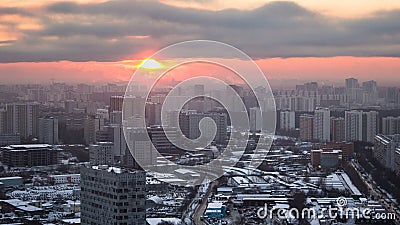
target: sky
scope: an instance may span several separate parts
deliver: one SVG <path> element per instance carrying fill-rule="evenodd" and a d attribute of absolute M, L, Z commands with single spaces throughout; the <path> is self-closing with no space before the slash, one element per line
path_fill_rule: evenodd
<path fill-rule="evenodd" d="M 162 48 L 178 42 L 199 39 L 205 39 L 225 42 L 240 49 L 253 58 L 273 84 L 278 85 L 314 80 L 324 83 L 339 83 L 348 77 L 356 77 L 362 81 L 374 79 L 384 86 L 400 85 L 400 22 L 400 0 L 353 0 L 343 1 L 321 0 L 273 1 L 254 0 L 250 1 L 232 0 L 160 0 L 134 1 L 130 0 L 104 1 L 82 0 L 68 1 L 46 0 L 30 0 L 22 1 L 0 0 L 0 83 L 44 83 L 52 81 L 67 82 L 103 82 L 128 81 L 140 61 Z"/>

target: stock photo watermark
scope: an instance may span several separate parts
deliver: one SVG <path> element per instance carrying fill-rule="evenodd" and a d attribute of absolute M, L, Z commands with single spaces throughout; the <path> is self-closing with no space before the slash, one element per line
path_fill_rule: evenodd
<path fill-rule="evenodd" d="M 271 146 L 276 125 L 276 109 L 272 90 L 265 75 L 251 58 L 239 49 L 224 43 L 205 40 L 194 40 L 175 44 L 162 49 L 150 57 L 156 61 L 167 61 L 155 71 L 139 67 L 132 77 L 126 90 L 123 106 L 124 133 L 128 144 L 129 149 L 136 161 L 142 168 L 169 183 L 184 186 L 192 186 L 210 182 L 222 176 L 225 168 L 234 167 L 245 151 L 245 143 L 249 140 L 250 123 L 248 114 L 243 99 L 232 80 L 239 80 L 252 93 L 259 108 L 258 120 L 260 136 L 249 167 L 256 168 L 260 165 Z M 145 103 L 162 79 L 171 74 L 174 80 L 174 84 L 162 102 L 161 115 L 161 128 L 179 127 L 181 113 L 187 103 L 197 98 L 207 98 L 219 103 L 224 110 L 225 117 L 230 119 L 229 137 L 222 146 L 216 157 L 207 163 L 194 166 L 178 164 L 161 154 L 153 144 L 146 131 L 146 108 Z M 179 149 L 191 153 L 209 147 L 211 142 L 215 141 L 216 135 L 225 136 L 225 132 L 218 134 L 221 128 L 217 123 L 220 119 L 216 119 L 211 116 L 205 116 L 197 121 L 199 133 L 198 138 L 190 138 L 185 136 L 180 128 L 176 130 L 179 140 L 167 132 L 165 134 L 168 140 Z M 181 95 L 182 90 L 190 90 L 197 86 L 201 87 L 199 92 L 194 91 Z M 217 74 L 211 74 L 216 70 L 211 69 L 209 74 L 204 68 L 218 68 L 224 71 Z M 189 68 L 185 73 L 182 79 L 178 78 L 180 68 Z M 152 143 L 146 147 L 139 148 L 134 144 L 139 142 Z M 217 93 L 224 90 L 227 97 L 223 98 Z M 240 59 L 242 63 L 238 64 L 228 59 Z M 169 179 L 164 179 L 167 175 Z M 140 135 L 141 139 L 137 140 Z"/>
<path fill-rule="evenodd" d="M 257 210 L 257 217 L 260 219 L 273 219 L 274 217 L 282 220 L 287 219 L 321 219 L 325 218 L 334 219 L 354 219 L 377 220 L 395 220 L 396 218 L 395 213 L 378 212 L 374 212 L 371 208 L 366 207 L 362 208 L 354 207 L 348 207 L 347 200 L 345 197 L 337 197 L 335 206 L 322 207 L 318 209 L 313 207 L 311 208 L 306 207 L 302 209 L 294 208 L 279 208 L 269 207 L 267 203 L 262 207 Z"/>

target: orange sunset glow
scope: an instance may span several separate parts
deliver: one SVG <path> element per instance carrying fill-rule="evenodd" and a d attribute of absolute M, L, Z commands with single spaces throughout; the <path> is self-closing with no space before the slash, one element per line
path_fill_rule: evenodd
<path fill-rule="evenodd" d="M 137 68 L 149 69 L 151 70 L 160 69 L 164 67 L 161 63 L 154 59 L 148 58 L 147 59 L 143 59 L 139 65 L 138 64 Z"/>
<path fill-rule="evenodd" d="M 321 81 L 327 84 L 342 84 L 342 80 L 350 76 L 356 76 L 363 80 L 369 80 L 371 79 L 380 80 L 383 85 L 400 85 L 398 77 L 398 71 L 400 71 L 400 59 L 389 57 L 334 57 L 330 58 L 276 58 L 255 60 L 256 62 L 270 80 L 271 84 L 281 87 L 295 86 L 295 82 L 313 80 Z M 0 71 L 2 75 L 2 82 L 7 83 L 32 83 L 38 80 L 48 83 L 52 81 L 65 82 L 94 82 L 98 83 L 107 82 L 127 82 L 133 74 L 135 70 L 142 62 L 139 60 L 126 60 L 115 62 L 70 62 L 66 61 L 33 63 L 27 62 L 0 64 Z M 18 72 L 16 76 L 7 76 L 7 74 Z M 322 75 L 320 71 L 329 71 Z M 148 65 L 154 69 L 158 66 Z M 33 70 L 37 75 L 31 76 Z M 165 64 L 161 60 L 160 64 Z"/>

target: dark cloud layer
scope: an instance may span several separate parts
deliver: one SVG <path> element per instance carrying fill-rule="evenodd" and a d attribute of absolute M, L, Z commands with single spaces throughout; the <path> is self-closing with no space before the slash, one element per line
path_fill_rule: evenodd
<path fill-rule="evenodd" d="M 32 16 L 34 15 L 29 12 L 23 9 L 18 8 L 14 7 L 1 7 L 0 10 L 0 15 L 21 15 L 28 16 Z"/>
<path fill-rule="evenodd" d="M 225 42 L 239 48 L 254 58 L 313 56 L 319 57 L 344 55 L 359 56 L 400 56 L 400 10 L 378 12 L 367 17 L 355 19 L 348 19 L 328 17 L 309 10 L 291 2 L 273 2 L 253 10 L 242 10 L 232 9 L 217 11 L 202 10 L 174 7 L 154 1 L 143 1 L 143 2 L 123 0 L 98 3 L 79 4 L 71 2 L 61 2 L 48 5 L 35 12 L 28 12 L 22 8 L 0 8 L 0 15 L 11 14 L 19 14 L 41 20 L 42 30 L 20 30 L 24 34 L 17 40 L 0 46 L 0 62 L 72 60 L 70 61 L 111 61 L 127 58 L 139 52 L 150 49 L 155 50 L 180 41 L 196 39 L 208 39 Z"/>

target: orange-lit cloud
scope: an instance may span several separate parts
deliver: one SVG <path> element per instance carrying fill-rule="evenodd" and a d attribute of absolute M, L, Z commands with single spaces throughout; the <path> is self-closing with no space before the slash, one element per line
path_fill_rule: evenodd
<path fill-rule="evenodd" d="M 400 1 L 394 0 L 381 1 L 379 0 L 351 0 L 343 1 L 321 0 L 294 0 L 292 1 L 311 10 L 327 15 L 337 17 L 354 18 L 367 15 L 379 10 L 391 10 L 400 8 Z M 189 7 L 199 9 L 215 10 L 216 11 L 235 8 L 236 9 L 241 9 L 252 10 L 274 1 L 278 2 L 283 0 L 254 0 L 250 1 L 236 0 L 227 1 L 223 0 L 204 0 L 200 1 L 192 0 L 194 1 L 178 0 L 161 0 L 161 2 L 179 7 Z"/>
<path fill-rule="evenodd" d="M 331 16 L 348 17 L 352 18 L 367 15 L 375 11 L 384 10 L 391 10 L 400 8 L 400 1 L 396 0 L 351 0 L 343 1 L 321 0 L 294 0 L 292 1 L 312 10 L 320 12 Z M 232 0 L 228 1 L 224 0 L 159 0 L 160 2 L 171 5 L 181 7 L 188 7 L 200 9 L 215 10 L 214 11 L 234 8 L 239 9 L 251 10 L 262 6 L 270 2 L 277 1 L 282 1 L 280 0 L 254 0 L 250 1 L 236 0 Z M 41 7 L 58 1 L 53 0 L 40 0 L 42 1 L 32 0 L 19 1 L 11 0 L 2 0 L 1 5 L 11 7 Z M 81 4 L 107 2 L 107 0 L 75 0 L 73 1 Z"/>
<path fill-rule="evenodd" d="M 196 39 L 210 39 L 228 43 L 242 50 L 256 59 L 258 64 L 271 80 L 286 80 L 286 86 L 292 81 L 317 80 L 324 82 L 340 82 L 347 76 L 357 77 L 362 80 L 375 79 L 385 85 L 394 85 L 399 83 L 398 74 L 400 70 L 400 22 L 400 1 L 358 0 L 343 1 L 319 0 L 271 1 L 258 0 L 250 1 L 199 0 L 119 1 L 74 0 L 69 2 L 52 0 L 38 1 L 34 0 L 20 1 L 2 0 L 0 7 L 0 83 L 16 83 L 47 82 L 51 79 L 70 82 L 95 82 L 128 81 L 134 70 L 144 59 L 148 58 L 159 49 L 177 42 Z"/>
<path fill-rule="evenodd" d="M 339 4 L 336 8 L 327 0 L 270 1 L 266 2 L 256 0 L 250 4 L 248 2 L 235 0 L 229 3 L 218 0 L 184 1 L 173 0 L 155 1 L 128 1 L 124 0 L 107 2 L 83 1 L 48 1 L 39 1 L 36 6 L 32 0 L 23 5 L 19 4 L 0 7 L 0 46 L 0 62 L 49 61 L 69 60 L 74 61 L 116 61 L 133 58 L 139 59 L 146 58 L 139 53 L 156 50 L 180 41 L 199 39 L 209 39 L 225 42 L 239 48 L 255 58 L 286 57 L 302 57 L 306 56 L 321 57 L 344 56 L 400 56 L 399 24 L 400 14 L 399 3 L 385 3 L 377 5 L 373 0 L 368 0 L 362 3 L 357 0 Z M 337 17 L 337 15 L 326 14 L 325 9 L 336 9 L 342 12 L 345 5 L 354 14 L 363 7 L 366 14 L 354 17 Z M 186 8 L 200 2 L 205 8 Z M 236 9 L 223 10 L 235 5 Z"/>

